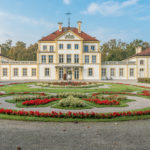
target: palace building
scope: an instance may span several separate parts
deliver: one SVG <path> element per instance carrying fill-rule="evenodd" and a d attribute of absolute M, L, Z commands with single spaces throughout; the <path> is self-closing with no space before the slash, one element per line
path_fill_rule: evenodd
<path fill-rule="evenodd" d="M 136 54 L 128 59 L 121 61 L 111 61 L 101 62 L 100 41 L 84 32 L 83 32 L 81 27 L 82 23 L 81 21 L 78 21 L 78 28 L 72 27 L 62 27 L 62 23 L 58 23 L 58 30 L 45 37 L 38 41 L 37 61 L 16 61 L 8 58 L 0 54 L 0 80 L 58 80 L 62 81 L 63 80 L 91 80 L 120 79 L 136 79 L 140 77 L 150 77 L 150 48 L 146 49 L 143 52 L 139 46 L 136 50 Z"/>

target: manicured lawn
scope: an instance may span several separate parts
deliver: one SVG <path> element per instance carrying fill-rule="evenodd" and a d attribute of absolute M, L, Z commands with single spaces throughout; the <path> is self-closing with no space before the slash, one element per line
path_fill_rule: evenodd
<path fill-rule="evenodd" d="M 45 92 L 54 93 L 69 92 L 73 92 L 90 93 L 104 91 L 110 91 L 119 92 L 117 91 L 124 92 L 130 92 L 139 91 L 139 92 L 145 89 L 142 88 L 129 85 L 124 85 L 116 84 L 104 83 L 112 86 L 109 87 L 111 88 L 97 88 L 93 89 L 85 88 L 74 88 L 76 89 L 70 88 L 61 88 L 57 89 L 53 88 L 53 89 L 35 88 L 29 88 L 28 85 L 34 84 L 36 83 L 26 83 L 22 84 L 10 85 L 3 86 L 5 87 L 0 87 L 0 91 L 5 91 L 6 93 L 17 92 Z"/>

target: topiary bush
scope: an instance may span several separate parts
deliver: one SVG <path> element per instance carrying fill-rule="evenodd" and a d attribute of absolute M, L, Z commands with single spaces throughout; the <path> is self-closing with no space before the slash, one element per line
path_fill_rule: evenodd
<path fill-rule="evenodd" d="M 68 97 L 61 100 L 60 100 L 58 104 L 60 105 L 58 106 L 65 107 L 85 107 L 86 105 L 83 101 L 78 98 L 74 97 L 70 95 L 69 97 L 68 95 Z"/>

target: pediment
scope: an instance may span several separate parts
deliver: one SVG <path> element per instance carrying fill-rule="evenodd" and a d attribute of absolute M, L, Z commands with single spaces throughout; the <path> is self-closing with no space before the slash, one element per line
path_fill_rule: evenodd
<path fill-rule="evenodd" d="M 58 37 L 57 40 L 81 40 L 83 39 L 71 31 L 67 31 L 67 32 Z"/>

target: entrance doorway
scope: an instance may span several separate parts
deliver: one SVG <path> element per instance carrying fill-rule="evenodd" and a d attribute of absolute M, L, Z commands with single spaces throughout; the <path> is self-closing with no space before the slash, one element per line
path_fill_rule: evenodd
<path fill-rule="evenodd" d="M 66 68 L 66 79 L 68 80 L 72 80 L 72 69 L 70 68 Z"/>
<path fill-rule="evenodd" d="M 139 72 L 140 78 L 142 78 L 144 77 L 144 68 L 140 68 L 140 74 Z"/>

